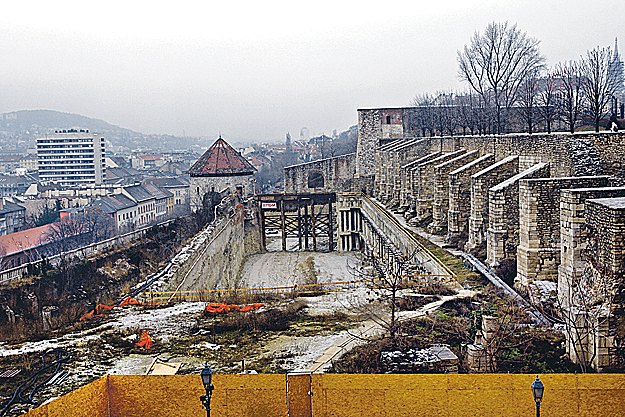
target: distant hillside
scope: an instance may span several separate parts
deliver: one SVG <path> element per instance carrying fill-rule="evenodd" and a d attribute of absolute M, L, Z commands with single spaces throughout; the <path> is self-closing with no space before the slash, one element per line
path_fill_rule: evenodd
<path fill-rule="evenodd" d="M 56 130 L 71 129 L 87 129 L 97 132 L 126 132 L 130 134 L 139 134 L 128 129 L 124 129 L 101 120 L 87 117 L 76 114 L 66 113 L 50 110 L 23 110 L 15 112 L 2 114 L 2 121 L 0 124 L 0 130 L 16 133 L 31 131 L 35 134 L 52 133 Z"/>
<path fill-rule="evenodd" d="M 48 110 L 22 110 L 3 114 L 0 117 L 0 151 L 25 151 L 25 148 L 34 147 L 34 141 L 37 134 L 53 133 L 58 130 L 77 129 L 84 129 L 94 132 L 101 133 L 115 146 L 122 146 L 131 149 L 150 149 L 156 151 L 164 151 L 174 149 L 187 149 L 191 146 L 204 142 L 194 138 L 181 138 L 170 135 L 147 135 L 107 123 L 103 120 L 86 117 L 81 115 Z"/>

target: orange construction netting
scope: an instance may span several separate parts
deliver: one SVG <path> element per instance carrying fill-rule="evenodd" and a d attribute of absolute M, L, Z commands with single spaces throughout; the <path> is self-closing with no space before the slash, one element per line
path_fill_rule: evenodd
<path fill-rule="evenodd" d="M 222 303 L 209 303 L 205 308 L 206 311 L 212 314 L 227 314 L 233 311 L 247 312 L 259 309 L 260 307 L 264 306 L 264 303 L 256 303 L 248 305 L 241 306 L 237 305 L 233 305 Z"/>
<path fill-rule="evenodd" d="M 118 306 L 108 306 L 101 304 L 96 305 L 95 309 L 88 313 L 84 315 L 80 318 L 80 322 L 85 320 L 90 319 L 100 318 L 104 316 L 104 314 L 117 307 L 123 307 L 127 305 L 144 305 L 144 303 L 139 302 L 129 296 L 122 301 Z"/>
<path fill-rule="evenodd" d="M 154 342 L 153 341 L 145 329 L 144 331 L 143 329 L 139 342 L 135 344 L 140 347 L 144 347 L 146 349 L 150 349 L 152 346 Z"/>

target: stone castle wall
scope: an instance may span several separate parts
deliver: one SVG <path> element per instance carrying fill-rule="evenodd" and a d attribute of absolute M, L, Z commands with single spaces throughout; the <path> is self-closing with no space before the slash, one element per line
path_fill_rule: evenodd
<path fill-rule="evenodd" d="M 453 171 L 449 175 L 449 199 L 448 222 L 448 237 L 459 235 L 466 231 L 468 236 L 468 220 L 471 209 L 471 176 L 476 173 L 494 164 L 494 154 L 487 154 Z"/>
<path fill-rule="evenodd" d="M 518 156 L 510 156 L 476 173 L 471 176 L 471 195 L 469 225 L 469 236 L 466 248 L 467 252 L 477 247 L 486 241 L 489 215 L 489 189 L 494 186 L 519 173 L 519 160 Z"/>
<path fill-rule="evenodd" d="M 239 187 L 242 191 L 242 196 L 247 199 L 255 194 L 255 176 L 253 174 L 249 175 L 225 176 L 219 177 L 190 177 L 190 185 L 189 189 L 191 210 L 195 211 L 202 207 L 203 198 L 207 192 L 215 192 L 222 193 L 226 191 L 232 194 L 236 193 Z"/>
<path fill-rule="evenodd" d="M 573 188 L 604 187 L 609 185 L 609 176 L 587 176 L 585 177 L 547 178 L 521 180 L 519 187 L 520 226 L 519 231 L 519 245 L 517 249 L 517 278 L 516 283 L 522 287 L 526 287 L 531 280 L 547 280 L 556 281 L 560 262 L 560 198 L 561 190 Z"/>
<path fill-rule="evenodd" d="M 459 156 L 434 167 L 434 200 L 432 206 L 432 222 L 430 225 L 430 231 L 436 233 L 447 227 L 447 215 L 449 208 L 449 199 L 450 173 L 461 167 L 462 167 L 478 158 L 479 154 L 477 150 L 473 150 Z"/>
<path fill-rule="evenodd" d="M 324 193 L 333 192 L 337 190 L 350 191 L 354 191 L 355 164 L 356 154 L 353 153 L 331 158 L 324 159 L 303 164 L 293 165 L 284 169 L 284 188 L 286 193 Z M 308 178 L 313 173 L 319 173 L 323 175 L 323 187 L 311 188 L 308 187 Z"/>
<path fill-rule="evenodd" d="M 592 199 L 586 201 L 586 224 L 589 230 L 594 248 L 590 248 L 591 255 L 601 268 L 607 270 L 616 275 L 622 275 L 624 270 L 625 262 L 625 197 L 620 197 L 616 198 L 610 198 Z"/>
<path fill-rule="evenodd" d="M 489 190 L 489 220 L 487 232 L 487 262 L 492 266 L 496 266 L 503 258 L 515 256 L 519 238 L 518 234 L 519 226 L 519 181 L 523 179 L 549 177 L 550 173 L 550 166 L 546 163 L 539 163 L 495 186 Z"/>
<path fill-rule="evenodd" d="M 585 222 L 585 214 L 586 200 L 602 198 L 625 197 L 625 187 L 604 187 L 598 188 L 564 189 L 560 193 L 560 262 L 558 273 L 558 295 L 561 305 L 566 308 L 571 297 L 570 286 L 579 281 L 586 265 L 586 259 L 583 254 L 587 247 L 588 231 Z"/>

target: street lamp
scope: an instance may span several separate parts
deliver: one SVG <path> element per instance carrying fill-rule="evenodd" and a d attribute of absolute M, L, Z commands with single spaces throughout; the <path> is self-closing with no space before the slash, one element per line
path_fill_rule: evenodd
<path fill-rule="evenodd" d="M 544 390 L 544 386 L 537 374 L 536 378 L 531 385 L 536 406 L 536 417 L 540 417 L 540 406 L 542 401 Z"/>
<path fill-rule="evenodd" d="M 212 375 L 213 373 L 210 367 L 206 363 L 200 374 L 204 388 L 205 388 L 206 394 L 200 397 L 202 404 L 207 412 L 207 417 L 210 417 L 210 412 L 211 408 L 210 407 L 212 392 L 214 388 L 212 384 Z"/>

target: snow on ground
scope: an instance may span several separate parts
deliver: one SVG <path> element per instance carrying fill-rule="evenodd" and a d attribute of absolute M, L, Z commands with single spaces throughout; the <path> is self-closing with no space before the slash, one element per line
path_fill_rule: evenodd
<path fill-rule="evenodd" d="M 35 342 L 28 342 L 16 345 L 0 344 L 0 356 L 16 355 L 34 352 L 43 352 L 57 347 L 64 348 L 84 344 L 89 341 L 99 338 L 101 333 L 110 329 L 135 331 L 136 330 L 146 330 L 152 334 L 158 335 L 159 340 L 167 341 L 171 338 L 185 334 L 194 323 L 194 318 L 204 307 L 204 302 L 192 302 L 190 303 L 182 303 L 169 307 L 158 309 L 141 310 L 133 307 L 128 307 L 114 310 L 107 318 L 114 319 L 92 329 L 68 334 L 61 337 Z"/>
<path fill-rule="evenodd" d="M 314 264 L 317 282 L 318 283 L 354 280 L 353 276 L 347 265 L 353 266 L 357 263 L 357 259 L 353 253 L 337 252 L 267 252 L 250 256 L 243 268 L 241 288 L 251 288 L 285 286 L 290 286 L 308 284 L 309 274 L 308 260 L 311 259 Z"/>

